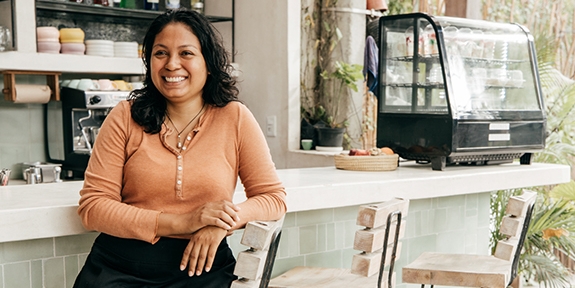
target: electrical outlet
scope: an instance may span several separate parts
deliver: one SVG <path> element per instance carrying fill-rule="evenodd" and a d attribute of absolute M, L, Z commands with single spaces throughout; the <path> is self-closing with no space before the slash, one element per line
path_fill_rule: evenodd
<path fill-rule="evenodd" d="M 276 117 L 275 115 L 273 116 L 269 116 L 267 117 L 266 126 L 266 135 L 270 137 L 276 137 L 277 124 L 276 123 Z"/>

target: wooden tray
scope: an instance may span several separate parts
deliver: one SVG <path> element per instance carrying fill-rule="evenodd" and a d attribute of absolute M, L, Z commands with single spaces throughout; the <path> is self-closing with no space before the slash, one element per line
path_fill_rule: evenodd
<path fill-rule="evenodd" d="M 399 157 L 398 154 L 389 155 L 367 156 L 351 156 L 344 154 L 341 154 L 334 156 L 335 165 L 337 169 L 360 171 L 391 171 L 397 169 Z"/>

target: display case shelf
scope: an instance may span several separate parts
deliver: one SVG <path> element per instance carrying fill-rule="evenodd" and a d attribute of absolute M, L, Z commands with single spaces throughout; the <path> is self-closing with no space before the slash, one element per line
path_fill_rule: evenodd
<path fill-rule="evenodd" d="M 477 65 L 511 65 L 524 63 L 529 62 L 526 60 L 513 60 L 491 59 L 471 57 L 461 57 L 466 64 Z M 403 56 L 391 57 L 387 58 L 388 61 L 392 61 L 407 62 L 412 63 L 415 57 L 421 63 L 425 63 L 429 64 L 440 63 L 439 55 L 420 55 L 416 57 L 410 56 Z"/>

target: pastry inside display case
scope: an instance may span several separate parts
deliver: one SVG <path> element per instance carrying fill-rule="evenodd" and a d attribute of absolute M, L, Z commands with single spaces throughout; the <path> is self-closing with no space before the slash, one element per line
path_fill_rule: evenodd
<path fill-rule="evenodd" d="M 521 164 L 530 164 L 532 154 L 544 148 L 545 136 L 545 118 L 532 35 L 520 25 L 450 17 L 435 17 L 421 13 L 380 17 L 379 27 L 379 72 L 377 145 L 390 147 L 403 158 L 425 163 L 431 162 L 433 170 L 443 170 L 446 165 L 479 165 L 511 162 L 519 157 Z"/>

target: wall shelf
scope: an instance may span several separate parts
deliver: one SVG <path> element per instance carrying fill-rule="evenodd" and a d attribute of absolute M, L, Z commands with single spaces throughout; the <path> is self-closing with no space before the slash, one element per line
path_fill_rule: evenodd
<path fill-rule="evenodd" d="M 49 0 L 36 0 L 36 9 L 41 10 L 46 10 L 60 12 L 64 12 L 95 15 L 107 17 L 116 17 L 124 19 L 128 18 L 137 19 L 147 19 L 152 20 L 165 11 L 155 11 L 139 9 L 132 9 L 91 5 L 72 2 L 65 2 Z M 212 22 L 219 22 L 234 21 L 233 17 L 227 17 L 213 16 L 205 15 Z"/>
<path fill-rule="evenodd" d="M 13 51 L 0 53 L 0 71 L 5 70 L 36 71 L 42 71 L 68 73 L 83 73 L 106 74 L 132 74 L 139 75 L 144 74 L 145 70 L 141 58 L 130 58 L 108 57 L 84 55 L 62 54 L 40 53 L 32 53 Z"/>
<path fill-rule="evenodd" d="M 70 73 L 102 74 L 117 75 L 122 74 L 141 75 L 145 73 L 145 68 L 140 58 L 103 57 L 99 56 L 62 54 L 40 53 L 36 52 L 36 12 L 50 13 L 55 15 L 66 14 L 76 17 L 83 15 L 87 18 L 101 17 L 111 19 L 115 21 L 150 21 L 164 12 L 138 9 L 131 9 L 90 5 L 50 0 L 20 0 L 16 3 L 11 0 L 13 14 L 23 17 L 14 18 L 14 29 L 16 51 L 8 51 L 0 53 L 0 72 L 9 70 Z M 235 0 L 232 0 L 232 17 L 206 16 L 211 22 L 232 22 L 232 52 L 234 49 L 233 37 L 234 21 L 233 12 Z M 7 0 L 0 0 L 1 3 Z"/>
<path fill-rule="evenodd" d="M 36 9 L 43 10 L 48 10 L 62 12 L 66 12 L 86 14 L 90 14 L 109 17 L 133 18 L 148 19 L 153 19 L 163 13 L 159 11 L 141 10 L 112 7 L 108 7 L 92 5 L 88 5 L 74 2 L 67 2 L 44 0 L 36 0 Z"/>

